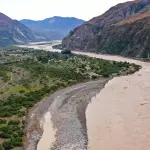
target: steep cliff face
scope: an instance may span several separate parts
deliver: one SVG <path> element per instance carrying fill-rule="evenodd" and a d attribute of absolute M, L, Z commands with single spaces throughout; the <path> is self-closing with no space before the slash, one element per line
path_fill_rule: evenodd
<path fill-rule="evenodd" d="M 150 0 L 135 0 L 137 1 L 132 1 L 124 3 L 119 4 L 113 7 L 107 11 L 107 12 L 100 16 L 94 18 L 77 28 L 72 32 L 63 40 L 62 45 L 64 49 L 73 50 L 77 50 L 97 52 L 112 54 L 117 54 L 126 56 L 137 57 L 147 57 L 147 55 L 150 50 L 149 51 L 150 41 Z"/>
<path fill-rule="evenodd" d="M 0 46 L 6 46 L 10 44 L 25 43 L 29 42 L 30 41 L 34 41 L 35 38 L 31 30 L 24 25 L 19 22 L 20 21 L 14 20 L 13 20 L 7 16 L 2 13 L 0 13 Z"/>

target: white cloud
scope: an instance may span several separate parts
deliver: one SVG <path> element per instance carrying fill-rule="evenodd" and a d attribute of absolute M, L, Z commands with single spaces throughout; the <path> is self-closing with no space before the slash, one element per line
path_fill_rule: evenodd
<path fill-rule="evenodd" d="M 88 20 L 103 13 L 112 6 L 118 3 L 128 1 L 126 0 L 102 0 L 104 1 L 98 0 L 0 0 L 0 12 L 1 12 L 9 16 L 14 19 L 22 19 L 26 18 L 29 19 L 33 19 L 37 20 L 46 18 L 54 16 L 60 16 L 77 17 L 83 19 Z"/>

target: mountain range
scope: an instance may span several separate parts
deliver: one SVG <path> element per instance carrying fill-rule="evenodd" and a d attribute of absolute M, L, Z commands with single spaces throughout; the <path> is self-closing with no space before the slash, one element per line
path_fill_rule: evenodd
<path fill-rule="evenodd" d="M 2 13 L 0 13 L 0 46 L 6 46 L 10 44 L 25 43 L 32 41 L 36 40 L 35 39 L 35 38 L 31 30 L 24 25 L 19 22 L 20 21 L 14 20 L 13 20 L 4 14 Z"/>
<path fill-rule="evenodd" d="M 114 54 L 132 57 L 141 57 L 146 58 L 149 56 L 150 48 L 150 0 L 134 0 L 136 1 L 131 1 L 123 3 L 121 3 L 111 8 L 103 14 L 90 20 L 86 22 L 82 25 L 76 28 L 72 31 L 70 32 L 68 36 L 63 39 L 62 44 L 63 49 L 72 50 L 88 51 L 93 52 L 103 53 L 110 54 Z"/>
<path fill-rule="evenodd" d="M 21 20 L 20 22 L 25 25 L 33 31 L 35 35 L 36 39 L 41 40 L 59 40 L 63 38 L 72 30 L 76 27 L 79 26 L 85 22 L 84 20 L 79 19 L 72 17 L 64 17 L 54 16 L 54 17 L 36 21 L 27 19 Z"/>
<path fill-rule="evenodd" d="M 84 21 L 76 18 L 72 18 L 54 17 L 39 21 L 26 20 L 22 20 L 20 21 L 14 20 L 2 13 L 0 13 L 0 46 L 5 46 L 13 44 L 21 44 L 35 41 L 52 40 L 57 40 L 61 39 L 65 36 L 72 30 L 76 27 L 84 23 Z"/>

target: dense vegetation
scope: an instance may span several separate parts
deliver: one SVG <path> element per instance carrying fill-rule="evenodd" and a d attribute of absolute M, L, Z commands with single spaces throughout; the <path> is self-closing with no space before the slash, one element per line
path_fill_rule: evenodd
<path fill-rule="evenodd" d="M 0 143 L 0 150 L 9 150 L 15 147 L 21 147 L 23 144 L 24 132 L 25 116 L 28 112 L 30 108 L 34 106 L 34 104 L 41 100 L 46 94 L 50 94 L 59 89 L 76 83 L 86 81 L 91 79 L 95 79 L 103 77 L 110 77 L 118 75 L 129 74 L 134 72 L 139 69 L 139 66 L 125 62 L 108 61 L 100 59 L 92 58 L 84 56 L 78 56 L 73 54 L 69 51 L 64 51 L 61 53 L 56 53 L 30 49 L 21 49 L 15 48 L 8 51 L 2 52 L 0 64 L 0 128 L 0 139 L 2 139 Z"/>

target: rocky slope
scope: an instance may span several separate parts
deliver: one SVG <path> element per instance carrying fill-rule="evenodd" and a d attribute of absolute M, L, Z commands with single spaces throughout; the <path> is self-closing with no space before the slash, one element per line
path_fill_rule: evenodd
<path fill-rule="evenodd" d="M 13 20 L 7 16 L 2 13 L 0 13 L 0 46 L 5 46 L 10 44 L 25 43 L 30 42 L 28 41 L 33 41 L 35 37 L 34 36 L 31 30 L 24 25 L 19 22 L 20 21 L 14 20 Z"/>
<path fill-rule="evenodd" d="M 63 17 L 53 16 L 55 17 L 45 19 L 37 21 L 31 20 L 26 19 L 19 21 L 28 27 L 32 30 L 33 30 L 35 34 L 37 39 L 42 40 L 57 40 L 61 39 L 66 36 L 69 32 L 78 26 L 84 23 L 84 21 L 83 20 L 71 17 L 72 18 L 67 17 Z"/>
<path fill-rule="evenodd" d="M 112 54 L 117 54 L 125 56 L 136 57 L 142 57 L 146 58 L 149 56 L 150 38 L 150 0 L 134 0 L 136 1 L 132 1 L 124 3 L 119 4 L 111 8 L 106 12 L 102 15 L 94 18 L 89 21 L 78 27 L 72 32 L 63 40 L 62 45 L 64 49 L 73 50 L 77 50 L 97 52 Z"/>

